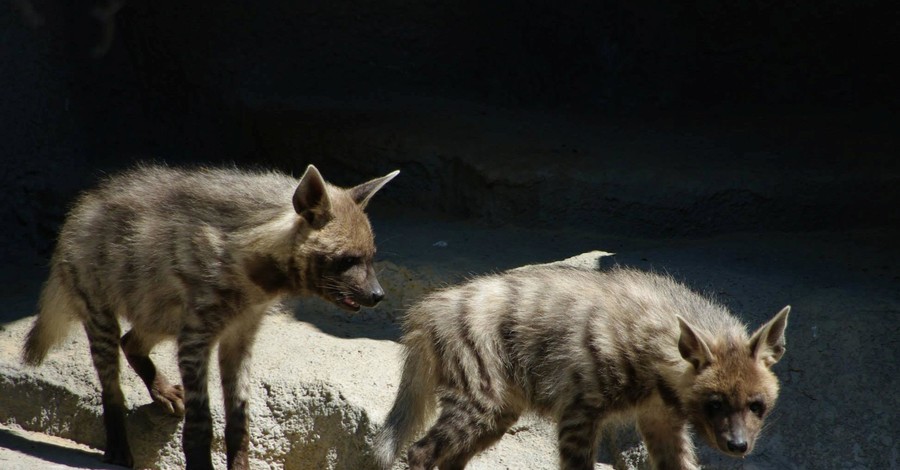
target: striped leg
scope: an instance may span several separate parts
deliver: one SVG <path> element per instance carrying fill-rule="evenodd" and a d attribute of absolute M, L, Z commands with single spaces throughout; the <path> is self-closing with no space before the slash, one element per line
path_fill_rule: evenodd
<path fill-rule="evenodd" d="M 252 345 L 259 323 L 251 325 L 234 325 L 222 338 L 219 347 L 219 361 L 225 406 L 225 440 L 228 469 L 245 470 L 249 468 L 249 415 L 248 411 L 249 395 L 249 365 Z"/>
<path fill-rule="evenodd" d="M 430 470 L 437 466 L 442 470 L 462 469 L 475 454 L 485 449 L 500 439 L 508 428 L 518 419 L 519 412 L 493 413 L 475 399 L 460 395 L 446 393 L 441 398 L 441 413 L 437 421 L 424 438 L 414 444 L 407 453 L 410 470 Z"/>
<path fill-rule="evenodd" d="M 648 451 L 654 470 L 699 470 L 696 457 L 686 423 L 668 408 L 662 407 L 655 407 L 642 412 L 638 417 L 638 427 Z"/>
<path fill-rule="evenodd" d="M 505 434 L 508 429 L 517 421 L 520 414 L 519 412 L 509 412 L 500 414 L 493 425 L 477 435 L 474 440 L 474 445 L 466 452 L 462 452 L 453 457 L 448 457 L 440 468 L 448 470 L 463 470 L 471 458 L 490 447 L 500 440 Z"/>
<path fill-rule="evenodd" d="M 121 346 L 128 362 L 146 385 L 153 400 L 158 403 L 170 413 L 180 416 L 184 415 L 184 394 L 182 385 L 172 385 L 162 373 L 158 371 L 155 365 L 149 357 L 149 352 L 157 342 L 156 338 L 150 339 L 139 335 L 132 329 L 121 338 Z"/>
<path fill-rule="evenodd" d="M 185 395 L 185 419 L 182 440 L 187 470 L 212 470 L 211 455 L 211 444 L 213 432 L 208 392 L 208 369 L 210 354 L 215 338 L 210 332 L 194 327 L 186 325 L 178 337 L 178 359 Z"/>
<path fill-rule="evenodd" d="M 98 311 L 89 307 L 90 313 L 84 325 L 89 340 L 92 359 L 101 384 L 103 416 L 106 433 L 106 448 L 103 456 L 104 461 L 128 467 L 133 467 L 133 460 L 126 434 L 125 423 L 125 402 L 119 381 L 119 344 L 120 326 L 114 314 L 107 310 Z"/>
<path fill-rule="evenodd" d="M 602 416 L 599 408 L 585 402 L 582 395 L 578 394 L 569 406 L 565 408 L 558 422 L 558 441 L 560 457 L 560 468 L 566 470 L 593 470 L 596 459 L 596 451 L 599 438 Z"/>

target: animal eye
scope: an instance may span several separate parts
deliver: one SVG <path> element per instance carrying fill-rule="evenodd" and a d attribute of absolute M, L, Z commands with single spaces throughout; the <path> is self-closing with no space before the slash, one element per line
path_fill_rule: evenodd
<path fill-rule="evenodd" d="M 360 263 L 360 258 L 353 256 L 343 256 L 345 257 L 338 258 L 335 262 L 336 268 L 340 271 L 344 271 Z"/>
<path fill-rule="evenodd" d="M 707 401 L 705 405 L 706 410 L 709 414 L 713 414 L 718 412 L 723 408 L 723 403 L 721 399 L 717 398 L 712 398 Z"/>
<path fill-rule="evenodd" d="M 762 402 L 756 401 L 749 403 L 749 407 L 750 411 L 757 415 L 761 417 L 765 411 L 765 406 Z"/>

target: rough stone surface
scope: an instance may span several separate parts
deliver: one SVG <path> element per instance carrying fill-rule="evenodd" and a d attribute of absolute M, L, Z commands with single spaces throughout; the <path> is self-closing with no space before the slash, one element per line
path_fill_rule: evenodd
<path fill-rule="evenodd" d="M 305 315 L 320 317 L 315 323 L 299 322 L 282 312 L 274 312 L 265 319 L 254 351 L 251 414 L 251 462 L 253 468 L 314 469 L 373 469 L 370 446 L 375 428 L 385 416 L 394 395 L 399 374 L 399 345 L 392 341 L 359 337 L 347 339 L 328 334 L 336 329 L 351 330 L 324 305 L 306 300 L 296 308 Z M 4 397 L 0 413 L 0 422 L 70 440 L 94 448 L 102 448 L 104 441 L 98 389 L 85 335 L 76 327 L 62 346 L 52 352 L 41 368 L 23 368 L 18 362 L 18 349 L 34 317 L 28 317 L 4 325 L 0 334 L 0 396 Z M 136 465 L 141 468 L 180 468 L 184 463 L 180 448 L 181 421 L 166 415 L 150 401 L 141 380 L 125 365 L 121 381 L 131 410 L 127 424 Z M 529 417 L 515 426 L 499 446 L 473 463 L 473 469 L 554 467 L 555 456 L 547 423 Z M 210 386 L 215 428 L 214 457 L 217 467 L 224 467 L 222 398 L 219 387 Z M 410 285 L 408 295 L 424 291 L 420 283 L 427 282 L 428 276 L 416 275 L 417 282 L 410 282 L 407 270 L 388 264 L 381 274 L 386 289 L 401 284 Z M 157 347 L 151 355 L 161 371 L 177 378 L 174 343 L 166 342 Z M 370 328 L 384 330 L 383 336 L 393 334 L 394 325 L 374 318 Z M 218 371 L 214 363 L 210 375 L 211 384 L 218 383 Z"/>
<path fill-rule="evenodd" d="M 48 23 L 30 30 L 9 1 L 0 10 L 4 54 L 0 54 L 0 187 L 0 424 L 0 468 L 102 468 L 92 453 L 53 436 L 64 436 L 95 449 L 102 444 L 96 386 L 79 330 L 45 368 L 24 370 L 15 359 L 25 320 L 32 310 L 60 222 L 77 193 L 108 173 L 150 157 L 173 163 L 273 166 L 296 173 L 315 162 L 334 183 L 351 184 L 399 167 L 404 171 L 372 206 L 388 300 L 379 308 L 349 318 L 307 301 L 257 346 L 254 461 L 273 454 L 309 462 L 349 459 L 385 407 L 397 361 L 384 357 L 371 372 L 352 354 L 382 346 L 396 354 L 396 317 L 425 291 L 476 274 L 555 260 L 601 248 L 617 253 L 610 262 L 669 271 L 699 289 L 711 292 L 754 325 L 787 303 L 793 304 L 787 359 L 776 367 L 784 385 L 781 402 L 757 453 L 740 462 L 702 454 L 711 468 L 782 469 L 896 469 L 900 460 L 898 346 L 900 327 L 900 159 L 896 121 L 897 85 L 883 54 L 862 54 L 863 46 L 897 44 L 893 18 L 866 2 L 792 2 L 787 9 L 770 7 L 769 2 L 703 2 L 688 8 L 672 2 L 552 2 L 391 2 L 230 2 L 215 10 L 195 1 L 129 2 L 120 15 L 114 47 L 102 61 L 86 57 L 98 30 L 82 2 L 33 1 Z M 542 424 L 525 424 L 479 461 L 482 468 L 553 468 L 550 433 Z M 145 429 L 145 455 L 178 462 L 178 423 L 157 413 L 130 372 L 126 372 L 133 430 Z M 340 379 L 358 373 L 378 380 L 351 394 Z M 283 422 L 266 415 L 270 400 L 295 411 Z M 292 376 L 264 368 L 271 361 L 290 362 Z M 628 466 L 640 455 L 630 451 L 618 464 Z M 162 349 L 155 354 L 171 368 L 171 354 Z M 327 364 L 299 370 L 308 360 Z M 16 427 L 43 431 L 37 438 Z M 282 347 L 270 360 L 266 348 Z M 261 385 L 272 381 L 273 396 Z"/>
<path fill-rule="evenodd" d="M 855 231 L 831 233 L 751 233 L 692 240 L 652 240 L 608 237 L 586 234 L 490 229 L 451 222 L 378 220 L 374 223 L 380 233 L 391 234 L 380 241 L 385 289 L 397 297 L 361 316 L 347 316 L 314 299 L 296 304 L 293 315 L 274 314 L 267 318 L 255 348 L 251 430 L 253 468 L 318 469 L 370 468 L 369 441 L 393 399 L 399 373 L 397 327 L 391 319 L 418 295 L 444 282 L 456 282 L 467 275 L 566 258 L 566 249 L 604 246 L 617 254 L 606 256 L 594 251 L 565 261 L 586 266 L 621 264 L 666 271 L 727 304 L 751 326 L 758 325 L 786 303 L 793 305 L 786 358 L 774 368 L 782 381 L 781 399 L 753 456 L 740 461 L 722 457 L 698 442 L 705 469 L 898 469 L 897 394 L 900 384 L 895 373 L 900 302 L 896 287 L 900 277 L 900 257 L 892 243 L 897 233 Z M 0 341 L 0 423 L 71 440 L 94 449 L 103 447 L 97 386 L 82 331 L 75 328 L 66 343 L 40 368 L 27 369 L 18 364 L 17 351 L 30 318 L 15 313 L 28 311 L 35 295 L 33 283 L 24 283 L 17 293 L 7 292 Z M 138 462 L 149 467 L 174 468 L 180 464 L 179 421 L 160 414 L 133 373 L 124 367 L 123 380 L 131 409 L 128 424 Z M 473 469 L 555 469 L 553 430 L 546 422 L 527 418 L 515 426 L 499 445 L 473 461 Z M 48 447 L 64 453 L 64 457 L 45 461 L 74 468 L 101 468 L 83 464 L 90 454 L 0 430 L 0 447 L 29 458 L 56 455 Z M 604 440 L 600 461 L 624 469 L 640 468 L 643 457 L 631 431 Z M 222 465 L 220 391 L 212 385 L 218 463 Z M 172 344 L 164 344 L 153 353 L 163 369 L 174 375 Z M 37 463 L 26 469 L 45 468 Z"/>

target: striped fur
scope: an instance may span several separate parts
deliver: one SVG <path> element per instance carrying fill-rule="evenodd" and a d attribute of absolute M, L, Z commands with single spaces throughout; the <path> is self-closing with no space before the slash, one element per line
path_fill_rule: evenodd
<path fill-rule="evenodd" d="M 396 400 L 376 438 L 376 455 L 384 469 L 390 468 L 403 447 L 417 436 L 439 406 L 438 420 L 408 451 L 409 469 L 463 469 L 471 457 L 498 441 L 523 412 L 534 411 L 556 420 L 561 469 L 593 469 L 602 423 L 617 414 L 635 418 L 655 469 L 699 469 L 687 428 L 691 427 L 715 448 L 737 457 L 750 453 L 766 413 L 773 407 L 778 393 L 778 381 L 769 368 L 782 356 L 788 307 L 750 337 L 742 324 L 722 307 L 667 277 L 623 268 L 602 272 L 563 267 L 531 267 L 479 278 L 432 294 L 410 309 L 404 321 L 405 364 Z"/>
<path fill-rule="evenodd" d="M 93 360 L 100 381 L 107 438 L 105 460 L 129 467 L 133 463 L 124 428 L 125 402 L 119 383 L 119 348 L 146 385 L 152 398 L 172 414 L 185 415 L 183 442 L 188 469 L 211 469 L 212 424 L 207 389 L 208 365 L 213 347 L 217 342 L 226 414 L 225 440 L 228 468 L 248 468 L 248 358 L 263 312 L 285 295 L 316 295 L 350 311 L 376 304 L 384 295 L 373 270 L 374 242 L 370 224 L 363 210 L 368 201 L 396 172 L 347 190 L 326 183 L 312 165 L 300 180 L 278 173 L 252 173 L 229 169 L 184 170 L 158 166 L 143 166 L 110 179 L 81 197 L 63 225 L 40 301 L 38 316 L 27 338 L 22 356 L 27 364 L 39 365 L 50 349 L 65 336 L 73 320 L 82 322 L 87 333 Z M 149 357 L 150 350 L 163 338 L 176 338 L 182 385 L 173 385 L 157 369 Z M 122 337 L 118 317 L 128 318 L 133 328 Z"/>

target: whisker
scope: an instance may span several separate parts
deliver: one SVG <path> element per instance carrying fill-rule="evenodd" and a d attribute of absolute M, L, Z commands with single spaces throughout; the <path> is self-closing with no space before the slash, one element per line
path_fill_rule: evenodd
<path fill-rule="evenodd" d="M 400 237 L 402 235 L 396 234 L 390 236 L 382 238 L 383 237 L 379 237 L 378 242 L 380 244 L 382 244 L 386 242 L 389 242 Z"/>

